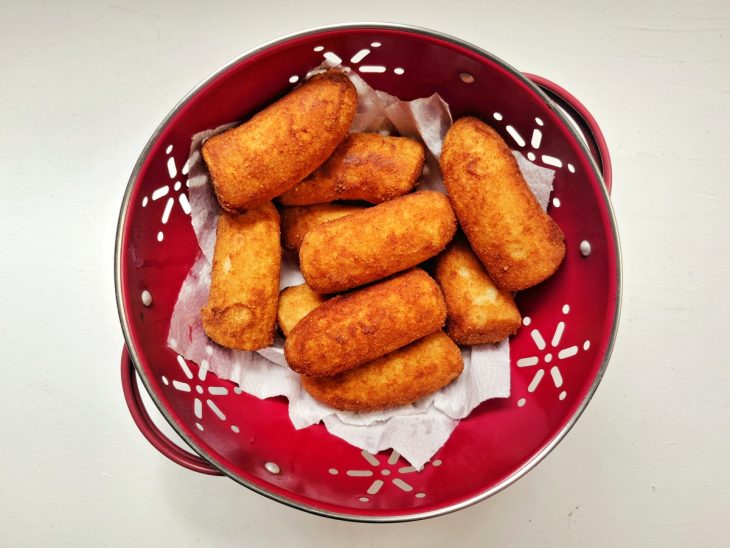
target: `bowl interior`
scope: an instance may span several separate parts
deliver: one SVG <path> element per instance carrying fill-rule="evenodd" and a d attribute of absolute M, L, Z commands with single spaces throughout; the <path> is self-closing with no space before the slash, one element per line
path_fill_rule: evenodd
<path fill-rule="evenodd" d="M 148 390 L 176 429 L 203 455 L 235 479 L 276 498 L 318 512 L 359 519 L 418 517 L 460 506 L 500 488 L 540 458 L 568 428 L 593 391 L 611 344 L 615 325 L 618 288 L 617 242 L 600 177 L 573 133 L 533 87 L 499 61 L 464 44 L 414 30 L 365 26 L 324 30 L 284 39 L 237 61 L 215 75 L 180 104 L 150 142 L 133 177 L 120 224 L 118 268 L 121 311 L 128 345 Z M 199 252 L 187 213 L 185 163 L 193 133 L 246 118 L 290 89 L 326 56 L 336 56 L 355 69 L 374 87 L 408 100 L 438 92 L 449 104 L 455 119 L 466 114 L 478 116 L 494 126 L 513 148 L 556 170 L 554 197 L 549 211 L 566 235 L 567 257 L 556 276 L 517 297 L 526 325 L 511 342 L 512 396 L 484 403 L 457 427 L 451 438 L 421 473 L 390 452 L 371 456 L 328 434 L 322 424 L 296 432 L 289 421 L 285 399 L 261 400 L 239 392 L 231 383 L 200 372 L 194 363 L 186 363 L 165 345 L 169 321 L 179 288 Z M 591 254 L 584 258 L 580 250 L 582 241 L 590 242 Z M 150 292 L 153 306 L 143 306 L 142 292 Z"/>

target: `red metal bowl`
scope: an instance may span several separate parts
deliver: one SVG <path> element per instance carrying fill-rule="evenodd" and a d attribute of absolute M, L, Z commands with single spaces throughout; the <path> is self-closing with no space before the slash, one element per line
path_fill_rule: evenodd
<path fill-rule="evenodd" d="M 404 26 L 367 23 L 320 28 L 281 38 L 242 56 L 205 80 L 176 106 L 150 138 L 132 173 L 121 208 L 116 245 L 115 272 L 118 307 L 126 344 L 122 360 L 124 390 L 134 419 L 154 446 L 180 464 L 203 473 L 224 474 L 255 491 L 295 507 L 325 516 L 364 521 L 393 521 L 426 518 L 459 509 L 483 499 L 509 485 L 538 463 L 564 436 L 584 410 L 605 371 L 617 329 L 620 294 L 620 265 L 617 232 L 609 200 L 610 163 L 605 143 L 593 118 L 574 97 L 545 79 L 524 75 L 490 54 L 463 41 L 431 31 Z M 512 147 L 557 171 L 550 212 L 566 235 L 567 256 L 556 276 L 517 297 L 526 325 L 512 341 L 512 396 L 486 402 L 460 423 L 447 443 L 421 472 L 415 472 L 396 454 L 369 455 L 329 434 L 321 424 L 297 432 L 290 423 L 284 398 L 258 400 L 179 357 L 165 345 L 170 317 L 179 288 L 199 251 L 187 213 L 185 163 L 193 133 L 245 118 L 288 91 L 295 82 L 333 53 L 353 67 L 374 87 L 408 100 L 440 92 L 455 116 L 476 115 L 494 126 Z M 134 376 L 135 369 L 162 414 L 198 455 L 187 453 L 159 434 L 141 405 Z M 359 63 L 350 60 L 365 49 L 370 51 Z"/>

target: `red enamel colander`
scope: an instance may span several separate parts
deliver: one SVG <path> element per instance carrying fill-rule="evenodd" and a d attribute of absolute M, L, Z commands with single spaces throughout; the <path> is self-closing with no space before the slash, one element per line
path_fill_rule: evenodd
<path fill-rule="evenodd" d="M 124 393 L 134 420 L 151 444 L 179 465 L 204 474 L 225 475 L 259 493 L 299 509 L 326 516 L 361 521 L 403 521 L 435 516 L 479 502 L 514 482 L 545 457 L 575 423 L 595 391 L 606 368 L 616 334 L 620 302 L 620 255 L 616 227 L 609 199 L 611 169 L 607 146 L 594 119 L 574 96 L 545 79 L 521 73 L 479 47 L 433 31 L 399 25 L 362 23 L 319 28 L 280 38 L 243 55 L 203 81 L 172 110 L 148 141 L 131 175 L 121 206 L 115 252 L 115 275 L 118 309 L 125 340 L 121 364 Z M 194 133 L 246 118 L 285 93 L 326 58 L 351 66 L 373 87 L 407 100 L 439 93 L 449 105 L 454 118 L 476 115 L 496 128 L 510 145 L 536 163 L 555 169 L 554 191 L 549 211 L 566 235 L 567 255 L 556 276 L 517 297 L 525 324 L 511 342 L 511 397 L 484 402 L 467 417 L 422 471 L 416 471 L 395 452 L 366 453 L 329 434 L 322 424 L 296 431 L 288 419 L 287 402 L 282 398 L 260 400 L 177 355 L 166 344 L 170 318 L 179 289 L 199 250 L 190 222 L 185 163 Z M 190 453 L 169 440 L 155 427 L 142 404 L 134 373 L 139 376 L 159 410 L 190 447 Z"/>

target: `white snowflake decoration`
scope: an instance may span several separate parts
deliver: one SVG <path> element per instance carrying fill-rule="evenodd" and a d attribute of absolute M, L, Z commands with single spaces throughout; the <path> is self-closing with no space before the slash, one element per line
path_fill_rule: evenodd
<path fill-rule="evenodd" d="M 348 477 L 372 477 L 376 476 L 378 472 L 385 479 L 377 478 L 372 481 L 366 491 L 367 495 L 373 496 L 379 493 L 388 480 L 396 487 L 402 491 L 407 492 L 414 492 L 414 487 L 399 476 L 419 472 L 412 466 L 403 466 L 395 468 L 400 456 L 398 452 L 393 450 L 384 464 L 378 457 L 367 451 L 363 450 L 360 453 L 367 463 L 371 465 L 374 469 L 364 469 L 346 470 L 345 473 Z M 359 501 L 365 503 L 371 501 L 370 497 L 363 495 L 358 498 Z M 442 460 L 436 459 L 430 463 L 432 466 L 437 467 L 442 464 Z M 427 495 L 423 492 L 417 492 L 413 495 L 419 499 L 423 498 Z M 335 468 L 330 468 L 329 473 L 335 476 L 339 474 L 339 470 Z"/>
<path fill-rule="evenodd" d="M 532 328 L 530 335 L 538 351 L 536 355 L 521 358 L 516 360 L 516 365 L 521 368 L 538 366 L 542 361 L 542 365 L 537 370 L 527 388 L 528 393 L 533 393 L 540 385 L 548 369 L 555 388 L 560 389 L 563 384 L 563 377 L 560 367 L 563 363 L 557 363 L 550 365 L 555 359 L 562 361 L 575 356 L 579 351 L 578 345 L 573 345 L 560 348 L 566 325 L 565 321 L 560 320 L 556 326 L 551 339 L 549 348 L 540 330 Z M 566 303 L 562 308 L 562 313 L 567 316 L 570 311 L 570 306 Z M 523 320 L 523 325 L 527 328 L 531 323 L 531 318 L 526 316 Z M 585 340 L 582 346 L 584 351 L 590 349 L 590 340 Z M 568 393 L 563 390 L 558 393 L 559 400 L 564 400 Z M 523 407 L 527 400 L 522 397 L 518 402 L 518 406 Z"/>

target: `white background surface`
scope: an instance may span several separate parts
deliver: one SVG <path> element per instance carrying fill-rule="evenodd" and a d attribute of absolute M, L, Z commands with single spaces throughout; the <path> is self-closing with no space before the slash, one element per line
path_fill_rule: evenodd
<path fill-rule="evenodd" d="M 728 319 L 730 313 L 728 223 L 728 129 L 730 121 L 730 5 L 726 2 L 568 2 L 418 1 L 405 8 L 392 1 L 370 0 L 353 5 L 325 1 L 203 2 L 9 2 L 0 2 L 0 240 L 2 244 L 0 318 L 0 403 L 0 546 L 153 546 L 157 545 L 356 546 L 725 546 L 730 534 L 730 473 Z M 118 369 L 122 338 L 115 307 L 112 271 L 115 224 L 126 180 L 147 138 L 178 99 L 212 70 L 257 44 L 302 28 L 350 20 L 389 20 L 435 28 L 480 45 L 522 70 L 541 74 L 565 86 L 587 105 L 602 125 L 614 157 L 614 202 L 622 238 L 625 281 L 621 329 L 612 362 L 596 397 L 567 439 L 529 475 L 494 498 L 453 515 L 417 523 L 378 526 L 331 521 L 298 512 L 254 494 L 228 480 L 196 475 L 172 464 L 150 447 L 134 427 L 122 399 Z"/>

